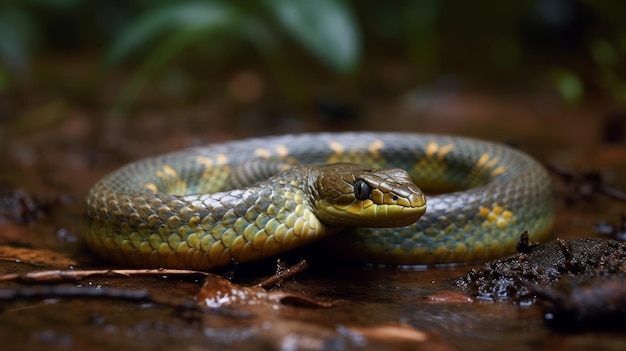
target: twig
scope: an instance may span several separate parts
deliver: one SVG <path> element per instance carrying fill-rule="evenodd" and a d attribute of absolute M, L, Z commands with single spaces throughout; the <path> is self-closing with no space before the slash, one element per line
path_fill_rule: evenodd
<path fill-rule="evenodd" d="M 273 286 L 283 280 L 298 274 L 308 268 L 308 264 L 306 260 L 303 260 L 295 265 L 285 269 L 279 271 L 273 275 L 259 283 L 258 286 L 267 289 Z"/>
<path fill-rule="evenodd" d="M 106 269 L 102 270 L 51 270 L 22 273 L 13 273 L 0 275 L 0 281 L 15 281 L 25 283 L 57 283 L 67 281 L 75 281 L 83 279 L 87 277 L 98 275 L 103 276 L 112 276 L 151 275 L 197 275 L 208 276 L 206 272 L 191 270 L 169 269 Z"/>
<path fill-rule="evenodd" d="M 71 286 L 52 285 L 48 286 L 22 286 L 11 288 L 0 289 L 0 300 L 31 299 L 68 298 L 84 298 L 109 299 L 142 302 L 147 302 L 155 304 L 177 308 L 188 311 L 208 312 L 237 317 L 248 317 L 247 313 L 234 313 L 226 310 L 224 311 L 204 306 L 191 299 L 174 299 L 151 294 L 148 290 L 142 289 L 133 289 L 81 287 Z"/>

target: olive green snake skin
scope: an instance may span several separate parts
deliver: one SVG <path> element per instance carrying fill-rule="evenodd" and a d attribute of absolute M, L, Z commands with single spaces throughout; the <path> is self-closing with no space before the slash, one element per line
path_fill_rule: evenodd
<path fill-rule="evenodd" d="M 91 250 L 106 259 L 122 265 L 198 269 L 204 270 L 227 265 L 234 261 L 245 262 L 271 256 L 327 237 L 323 243 L 339 255 L 374 263 L 400 265 L 433 265 L 486 260 L 514 252 L 516 242 L 525 230 L 534 241 L 547 239 L 553 222 L 553 201 L 549 176 L 543 167 L 528 155 L 500 144 L 467 138 L 426 134 L 358 132 L 290 135 L 245 140 L 205 146 L 145 159 L 125 166 L 102 179 L 92 188 L 87 198 L 86 219 L 86 241 Z M 308 178 L 323 171 L 305 165 L 324 165 L 345 162 L 365 165 L 364 170 L 396 168 L 406 170 L 412 179 L 427 195 L 427 210 L 423 216 L 423 196 L 409 180 L 393 180 L 405 174 L 400 170 L 371 175 L 384 180 L 365 180 L 369 184 L 362 189 L 357 176 L 334 174 L 334 170 L 317 180 Z M 353 189 L 355 193 L 334 195 L 341 202 L 331 215 L 315 208 L 322 200 L 320 187 L 333 193 L 332 184 Z M 388 215 L 393 218 L 382 224 L 355 217 L 358 210 L 381 217 Z M 353 213 L 347 224 L 334 221 L 344 210 Z M 345 196 L 364 198 L 361 202 L 346 204 Z M 391 204 L 367 207 L 372 203 L 381 200 Z"/>

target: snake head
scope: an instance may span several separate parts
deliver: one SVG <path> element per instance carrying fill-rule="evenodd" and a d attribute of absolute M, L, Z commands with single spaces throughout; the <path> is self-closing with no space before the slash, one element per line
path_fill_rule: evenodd
<path fill-rule="evenodd" d="M 417 221 L 426 212 L 426 199 L 421 190 L 415 185 L 407 172 L 401 169 L 389 169 L 375 170 L 355 164 L 337 163 L 316 168 L 309 180 L 310 192 L 314 206 L 313 211 L 320 220 L 329 225 L 341 227 L 397 227 L 409 225 Z"/>

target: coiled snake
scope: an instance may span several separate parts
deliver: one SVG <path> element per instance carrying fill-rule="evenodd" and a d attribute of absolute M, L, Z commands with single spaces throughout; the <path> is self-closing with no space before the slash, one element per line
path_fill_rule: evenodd
<path fill-rule="evenodd" d="M 86 242 L 94 252 L 115 263 L 134 266 L 208 269 L 227 265 L 233 261 L 246 262 L 278 254 L 334 234 L 326 244 L 341 255 L 375 263 L 408 265 L 419 264 L 429 265 L 483 260 L 511 253 L 521 233 L 527 230 L 533 240 L 545 240 L 553 223 L 553 204 L 549 176 L 541 165 L 525 154 L 500 144 L 466 138 L 439 135 L 359 132 L 291 135 L 244 140 L 195 148 L 146 159 L 127 165 L 107 176 L 94 185 L 87 198 Z M 412 182 L 429 194 L 427 211 L 423 193 Z"/>

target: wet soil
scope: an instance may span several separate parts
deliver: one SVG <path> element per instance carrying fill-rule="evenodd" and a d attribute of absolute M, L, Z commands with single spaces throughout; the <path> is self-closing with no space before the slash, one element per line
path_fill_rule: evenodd
<path fill-rule="evenodd" d="M 528 236 L 524 233 L 518 245 L 518 254 L 486 263 L 480 270 L 471 270 L 466 276 L 456 280 L 456 285 L 463 288 L 478 299 L 488 301 L 509 300 L 521 305 L 541 304 L 546 306 L 544 318 L 551 327 L 561 330 L 605 329 L 624 330 L 624 325 L 620 321 L 625 320 L 626 282 L 625 278 L 626 262 L 626 243 L 605 238 L 561 239 L 548 243 L 528 243 Z"/>
<path fill-rule="evenodd" d="M 377 267 L 346 262 L 310 247 L 281 257 L 288 267 L 306 258 L 308 268 L 265 290 L 250 290 L 265 298 L 222 299 L 222 303 L 209 303 L 225 293 L 204 290 L 202 275 L 130 275 L 108 274 L 44 284 L 11 280 L 0 282 L 5 298 L 0 303 L 0 336 L 8 349 L 135 350 L 274 349 L 344 350 L 348 349 L 543 350 L 624 349 L 626 337 L 620 330 L 583 328 L 565 332 L 544 321 L 547 311 L 569 311 L 565 302 L 582 300 L 579 296 L 598 297 L 602 292 L 584 290 L 580 295 L 562 287 L 556 293 L 532 278 L 515 287 L 522 298 L 498 298 L 492 287 L 490 298 L 470 283 L 499 269 L 493 263 L 425 269 L 421 267 Z M 4 194 L 0 203 L 0 274 L 25 274 L 45 270 L 119 269 L 92 256 L 82 242 L 83 200 L 91 184 L 108 172 L 134 159 L 186 147 L 258 135 L 325 130 L 394 130 L 458 134 L 511 143 L 546 163 L 557 164 L 580 173 L 593 171 L 611 188 L 626 190 L 626 144 L 617 127 L 611 127 L 610 138 L 605 137 L 610 111 L 604 101 L 589 101 L 576 107 L 565 106 L 553 95 L 544 91 L 533 93 L 502 93 L 454 90 L 419 96 L 392 96 L 364 100 L 344 119 L 320 110 L 319 104 L 295 110 L 276 103 L 239 104 L 223 97 L 172 107 L 143 102 L 129 118 L 108 118 L 104 108 L 91 110 L 56 95 L 24 104 L 2 119 L 0 157 Z M 553 235 L 561 239 L 599 238 L 594 229 L 600 221 L 619 227 L 626 205 L 594 191 L 584 191 L 554 175 L 555 196 L 559 205 Z M 272 259 L 216 272 L 235 283 L 225 291 L 247 292 L 276 271 L 277 261 Z M 562 245 L 554 241 L 507 259 L 509 272 L 524 276 L 523 262 L 534 262 L 535 255 L 558 260 L 555 273 L 578 276 L 571 271 L 560 270 L 567 261 Z M 597 273 L 579 286 L 613 287 L 613 280 L 596 282 Z M 570 241 L 573 251 L 595 245 L 595 241 Z M 613 253 L 624 244 L 601 241 Z M 472 274 L 466 286 L 458 286 L 457 281 Z M 608 317 L 624 319 L 622 309 Z M 533 293 L 552 305 L 538 302 Z M 303 307 L 301 298 L 313 301 Z"/>

